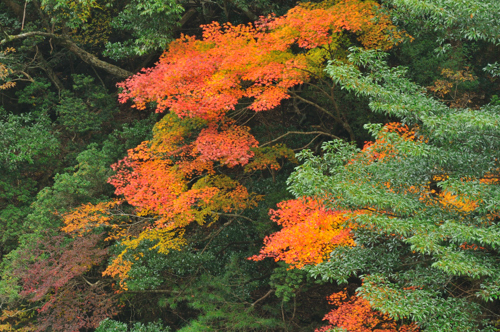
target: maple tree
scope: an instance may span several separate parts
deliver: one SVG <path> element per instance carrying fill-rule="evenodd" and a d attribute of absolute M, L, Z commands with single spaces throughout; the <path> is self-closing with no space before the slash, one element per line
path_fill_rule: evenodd
<path fill-rule="evenodd" d="M 379 22 L 375 22 L 375 3 L 349 0 L 324 8 L 306 5 L 297 7 L 281 18 L 268 17 L 254 25 L 224 26 L 214 23 L 203 27 L 203 40 L 185 36 L 173 42 L 156 66 L 128 79 L 120 85 L 123 89 L 119 99 L 123 104 L 132 98 L 135 108 L 146 109 L 146 103 L 154 101 L 157 112 L 170 111 L 155 127 L 153 138 L 130 150 L 127 157 L 112 166 L 117 173 L 108 180 L 116 189 L 114 194 L 123 195 L 126 202 L 134 208 L 136 215 L 152 218 L 142 224 L 147 230 L 136 230 L 132 240 L 126 230 L 130 222 L 111 227 L 116 229 L 125 226 L 116 237 L 126 247 L 104 273 L 126 279 L 133 262 L 124 258 L 129 249 L 137 247 L 138 239 L 161 239 L 152 230 L 160 231 L 170 240 L 160 241 L 159 251 L 167 253 L 169 249 L 179 249 L 183 242 L 180 237 L 184 232 L 175 232 L 195 221 L 199 224 L 216 221 L 220 215 L 242 211 L 255 205 L 259 197 L 248 192 L 244 186 L 224 173 L 224 168 L 229 169 L 242 166 L 248 172 L 264 168 L 279 169 L 277 158 L 293 158 L 293 152 L 282 145 L 261 148 L 248 127 L 242 126 L 230 117 L 243 98 L 253 98 L 252 102 L 245 108 L 257 112 L 273 109 L 284 99 L 290 98 L 289 89 L 312 79 L 310 71 L 322 66 L 322 60 L 311 61 L 306 53 L 293 54 L 292 46 L 296 44 L 305 50 L 321 47 L 331 49 L 344 31 L 359 34 L 360 41 L 368 47 L 391 47 L 399 35 L 386 16 L 380 13 Z M 111 206 L 84 206 L 65 216 L 66 231 L 84 230 L 91 226 L 110 226 L 109 214 Z M 349 129 L 347 122 L 339 114 L 334 117 Z"/>
<path fill-rule="evenodd" d="M 173 112 L 164 117 L 155 127 L 153 139 L 129 151 L 128 156 L 113 166 L 117 173 L 108 180 L 116 187 L 115 193 L 124 196 L 126 202 L 133 207 L 138 220 L 123 219 L 124 212 L 119 210 L 123 201 L 115 201 L 84 205 L 64 216 L 64 221 L 67 226 L 62 229 L 67 232 L 85 233 L 96 227 L 107 226 L 114 230 L 107 239 L 120 240 L 125 249 L 115 259 L 105 272 L 105 275 L 120 276 L 123 282 L 132 265 L 131 260 L 124 258 L 127 252 L 136 248 L 139 242 L 147 240 L 160 241 L 151 248 L 165 254 L 170 250 L 179 250 L 185 242 L 182 238 L 183 228 L 194 222 L 201 225 L 208 221 L 213 222 L 217 220 L 221 213 L 233 213 L 254 206 L 259 197 L 248 192 L 246 188 L 226 175 L 215 173 L 215 162 L 219 163 L 230 168 L 247 164 L 253 152 L 249 148 L 257 142 L 244 127 L 227 124 L 225 131 L 220 133 L 211 127 L 203 128 L 204 122 L 194 119 L 179 119 Z M 194 128 L 200 133 L 196 140 L 192 139 Z M 126 289 L 125 282 L 120 284 Z M 130 230 L 134 236 L 130 239 Z M 228 146 L 224 151 L 224 145 Z"/>
<path fill-rule="evenodd" d="M 399 33 L 384 14 L 376 13 L 377 5 L 373 2 L 363 2 L 355 0 L 346 0 L 330 6 L 299 5 L 282 17 L 271 17 L 263 19 L 254 25 L 220 25 L 216 23 L 203 26 L 203 40 L 185 35 L 171 44 L 156 66 L 126 80 L 121 86 L 124 90 L 120 95 L 121 103 L 132 99 L 134 108 L 145 109 L 147 102 L 155 102 L 157 113 L 168 109 L 180 116 L 198 117 L 210 121 L 222 120 L 229 112 L 234 111 L 242 100 L 250 98 L 249 105 L 244 108 L 258 112 L 272 109 L 291 96 L 304 99 L 289 90 L 293 87 L 323 76 L 324 62 L 339 45 L 339 41 L 345 33 L 356 33 L 361 44 L 368 48 L 378 48 L 388 49 L 403 38 L 404 34 Z M 353 140 L 354 135 L 341 110 L 337 108 L 332 112 L 310 100 L 304 100 L 340 123 Z M 319 88 L 329 98 L 335 102 L 335 96 Z M 303 52 L 293 53 L 293 45 L 297 45 Z"/>
<path fill-rule="evenodd" d="M 20 252 L 12 271 L 12 276 L 23 280 L 23 289 L 19 295 L 29 302 L 42 302 L 40 306 L 28 309 L 37 315 L 38 323 L 34 329 L 36 331 L 44 331 L 48 329 L 63 331 L 78 331 L 83 328 L 96 328 L 101 320 L 116 313 L 116 298 L 109 295 L 105 282 L 99 281 L 92 283 L 85 276 L 94 266 L 98 265 L 106 258 L 107 249 L 101 249 L 98 244 L 102 237 L 95 234 L 84 237 L 79 237 L 73 241 L 61 235 L 42 238 L 34 242 L 30 252 Z"/>

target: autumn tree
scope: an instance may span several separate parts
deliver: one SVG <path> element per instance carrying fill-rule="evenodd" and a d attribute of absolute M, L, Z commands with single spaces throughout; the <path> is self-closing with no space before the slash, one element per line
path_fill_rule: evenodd
<path fill-rule="evenodd" d="M 290 177 L 291 190 L 298 196 L 325 196 L 324 204 L 332 209 L 348 209 L 361 212 L 350 217 L 348 221 L 359 225 L 354 232 L 356 246 L 334 248 L 329 261 L 307 269 L 315 276 L 346 283 L 348 276 L 363 274 L 363 284 L 358 290 L 358 295 L 369 301 L 371 306 L 394 319 L 410 317 L 422 328 L 432 331 L 455 329 L 491 330 L 488 322 L 482 320 L 487 303 L 497 298 L 496 242 L 495 238 L 498 215 L 496 200 L 498 188 L 498 140 L 489 138 L 497 136 L 498 106 L 487 105 L 479 110 L 450 108 L 441 102 L 425 95 L 423 89 L 405 78 L 405 69 L 388 67 L 381 53 L 373 51 L 358 51 L 349 56 L 350 65 L 331 64 L 327 69 L 333 80 L 371 98 L 371 109 L 376 112 L 386 112 L 402 118 L 414 130 L 413 134 L 393 128 L 367 124 L 377 141 L 361 150 L 338 141 L 324 146 L 324 156 L 313 156 L 309 151 L 300 155 L 306 163 Z M 369 70 L 365 75 L 356 66 L 362 65 Z M 470 295 L 477 297 L 482 301 L 470 301 Z M 464 280 L 472 280 L 465 286 Z"/>
<path fill-rule="evenodd" d="M 135 107 L 143 110 L 148 102 L 155 102 L 158 112 L 168 109 L 180 116 L 198 117 L 211 121 L 218 120 L 231 113 L 249 110 L 257 112 L 273 109 L 286 99 L 293 97 L 330 117 L 347 132 L 351 140 L 355 138 L 347 120 L 345 111 L 340 109 L 333 85 L 317 86 L 318 91 L 333 104 L 333 110 L 302 97 L 294 87 L 304 84 L 313 84 L 315 79 L 322 83 L 324 62 L 332 57 L 350 36 L 366 48 L 377 48 L 388 49 L 404 37 L 390 22 L 387 16 L 376 11 L 376 3 L 347 0 L 331 6 L 306 4 L 295 7 L 282 17 L 271 17 L 263 19 L 254 25 L 222 26 L 216 23 L 204 26 L 203 40 L 185 36 L 170 44 L 169 49 L 162 57 L 156 66 L 125 81 L 120 99 L 123 103 L 132 99 Z M 238 104 L 244 99 L 249 100 L 249 104 L 243 108 Z M 298 53 L 293 51 L 295 44 L 302 50 Z"/>
<path fill-rule="evenodd" d="M 297 54 L 292 53 L 292 45 L 297 44 L 306 51 L 317 48 L 332 49 L 343 32 L 358 33 L 360 41 L 368 47 L 390 47 L 395 40 L 389 38 L 390 33 L 398 33 L 383 14 L 377 24 L 373 19 L 375 15 L 373 4 L 354 1 L 346 1 L 330 7 L 298 6 L 284 17 L 264 19 L 256 25 L 222 26 L 215 23 L 204 27 L 203 41 L 185 36 L 171 44 L 157 66 L 127 80 L 121 85 L 124 90 L 120 96 L 121 103 L 132 99 L 135 108 L 144 109 L 149 102 L 155 102 L 157 112 L 170 111 L 154 128 L 154 138 L 129 151 L 128 156 L 113 166 L 117 174 L 108 180 L 116 190 L 144 221 L 143 225 L 153 230 L 140 231 L 136 227 L 135 241 L 128 239 L 129 233 L 123 232 L 116 237 L 134 247 L 142 239 L 160 239 L 151 232 L 161 231 L 163 237 L 172 237 L 171 241 L 160 242 L 159 250 L 178 249 L 182 241 L 176 243 L 179 233 L 173 234 L 195 221 L 199 224 L 216 221 L 220 215 L 234 214 L 253 206 L 257 198 L 236 180 L 227 175 L 228 170 L 243 166 L 248 171 L 269 167 L 278 168 L 277 157 L 294 158 L 290 151 L 280 145 L 263 150 L 248 128 L 238 124 L 233 113 L 251 110 L 258 112 L 273 109 L 290 96 L 289 91 L 292 87 L 311 80 L 311 71 L 317 71 L 323 62 L 313 56 L 304 52 Z M 65 217 L 67 231 L 88 231 L 89 226 L 111 226 L 109 222 L 98 221 L 93 215 L 110 213 L 109 209 L 97 206 L 88 208 L 84 207 Z M 123 260 L 126 249 L 116 259 L 106 273 L 125 277 L 133 262 Z M 252 99 L 249 105 L 239 110 L 242 98 Z M 334 118 L 351 130 L 339 112 Z"/>
<path fill-rule="evenodd" d="M 11 278 L 19 278 L 23 280 L 23 288 L 19 294 L 20 298 L 16 301 L 26 301 L 30 303 L 42 303 L 38 306 L 26 305 L 25 310 L 36 316 L 38 322 L 33 328 L 37 331 L 44 331 L 50 329 L 57 331 L 78 331 L 83 328 L 97 327 L 102 319 L 116 313 L 116 298 L 109 293 L 109 285 L 94 277 L 90 271 L 106 258 L 107 249 L 101 249 L 98 244 L 103 238 L 98 235 L 94 234 L 89 236 L 77 238 L 73 241 L 63 236 L 51 237 L 46 236 L 43 242 L 39 240 L 32 242 L 31 251 L 24 251 L 19 253 L 11 269 Z M 3 318 L 13 313 L 6 311 Z M 12 326 L 22 328 L 22 320 L 20 326 Z"/>

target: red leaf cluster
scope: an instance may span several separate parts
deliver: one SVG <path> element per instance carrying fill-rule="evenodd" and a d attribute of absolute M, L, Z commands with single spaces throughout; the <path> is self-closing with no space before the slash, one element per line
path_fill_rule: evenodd
<path fill-rule="evenodd" d="M 44 304 L 38 311 L 38 315 L 36 331 L 78 331 L 83 328 L 94 328 L 98 326 L 100 321 L 117 313 L 115 299 L 106 292 L 103 285 L 98 282 L 91 284 L 85 279 L 85 275 L 92 267 L 101 263 L 107 256 L 107 249 L 100 249 L 98 243 L 103 238 L 99 235 L 94 234 L 83 237 L 79 237 L 73 240 L 60 236 L 47 237 L 34 243 L 33 247 L 20 253 L 16 260 L 13 276 L 18 277 L 23 281 L 23 291 L 19 294 L 32 302 L 40 301 Z"/>

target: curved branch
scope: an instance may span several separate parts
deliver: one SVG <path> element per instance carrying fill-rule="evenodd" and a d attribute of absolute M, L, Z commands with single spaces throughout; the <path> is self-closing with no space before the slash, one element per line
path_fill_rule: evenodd
<path fill-rule="evenodd" d="M 332 134 L 320 131 L 304 132 L 295 131 L 291 131 L 289 132 L 288 132 L 271 141 L 267 142 L 264 144 L 260 145 L 260 147 L 265 147 L 263 146 L 269 145 L 291 134 L 308 135 L 314 134 L 319 135 L 323 135 L 331 137 L 335 139 L 340 139 L 339 137 Z"/>
<path fill-rule="evenodd" d="M 251 222 L 255 222 L 255 221 L 249 218 L 242 215 L 237 214 L 225 213 L 221 213 L 218 212 L 214 213 L 220 216 L 229 217 L 241 218 L 247 220 Z M 226 226 L 227 223 L 223 225 Z"/>
<path fill-rule="evenodd" d="M 256 21 L 258 18 L 258 16 L 253 13 L 246 5 L 238 1 L 230 0 L 235 6 L 239 9 L 252 21 Z"/>
<path fill-rule="evenodd" d="M 265 295 L 258 299 L 253 303 L 252 303 L 250 307 L 254 307 L 257 303 L 263 300 L 273 293 L 274 291 L 274 289 L 272 289 L 265 294 Z"/>
<path fill-rule="evenodd" d="M 103 70 L 110 74 L 120 78 L 126 78 L 134 74 L 133 73 L 114 65 L 99 59 L 95 56 L 79 47 L 66 35 L 59 35 L 51 33 L 39 31 L 34 31 L 15 35 L 10 35 L 0 41 L 0 45 L 2 45 L 15 40 L 18 40 L 36 36 L 41 36 L 51 38 L 59 44 L 77 56 L 86 63 Z"/>
<path fill-rule="evenodd" d="M 309 143 L 302 147 L 297 149 L 293 149 L 294 152 L 303 150 L 309 147 L 317 138 L 321 136 L 321 134 L 317 135 L 316 135 Z"/>

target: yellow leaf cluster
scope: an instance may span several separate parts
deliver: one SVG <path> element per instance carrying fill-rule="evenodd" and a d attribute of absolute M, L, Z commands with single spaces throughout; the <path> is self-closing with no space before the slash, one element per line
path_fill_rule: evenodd
<path fill-rule="evenodd" d="M 0 82 L 5 81 L 7 82 L 0 84 L 0 90 L 5 90 L 13 87 L 16 85 L 15 82 L 10 81 L 6 81 L 6 80 L 11 73 L 12 75 L 12 70 L 9 68 L 4 64 L 0 62 Z M 16 49 L 8 47 L 4 51 L 0 51 L 0 58 L 4 57 L 9 53 L 15 52 L 15 50 Z"/>

